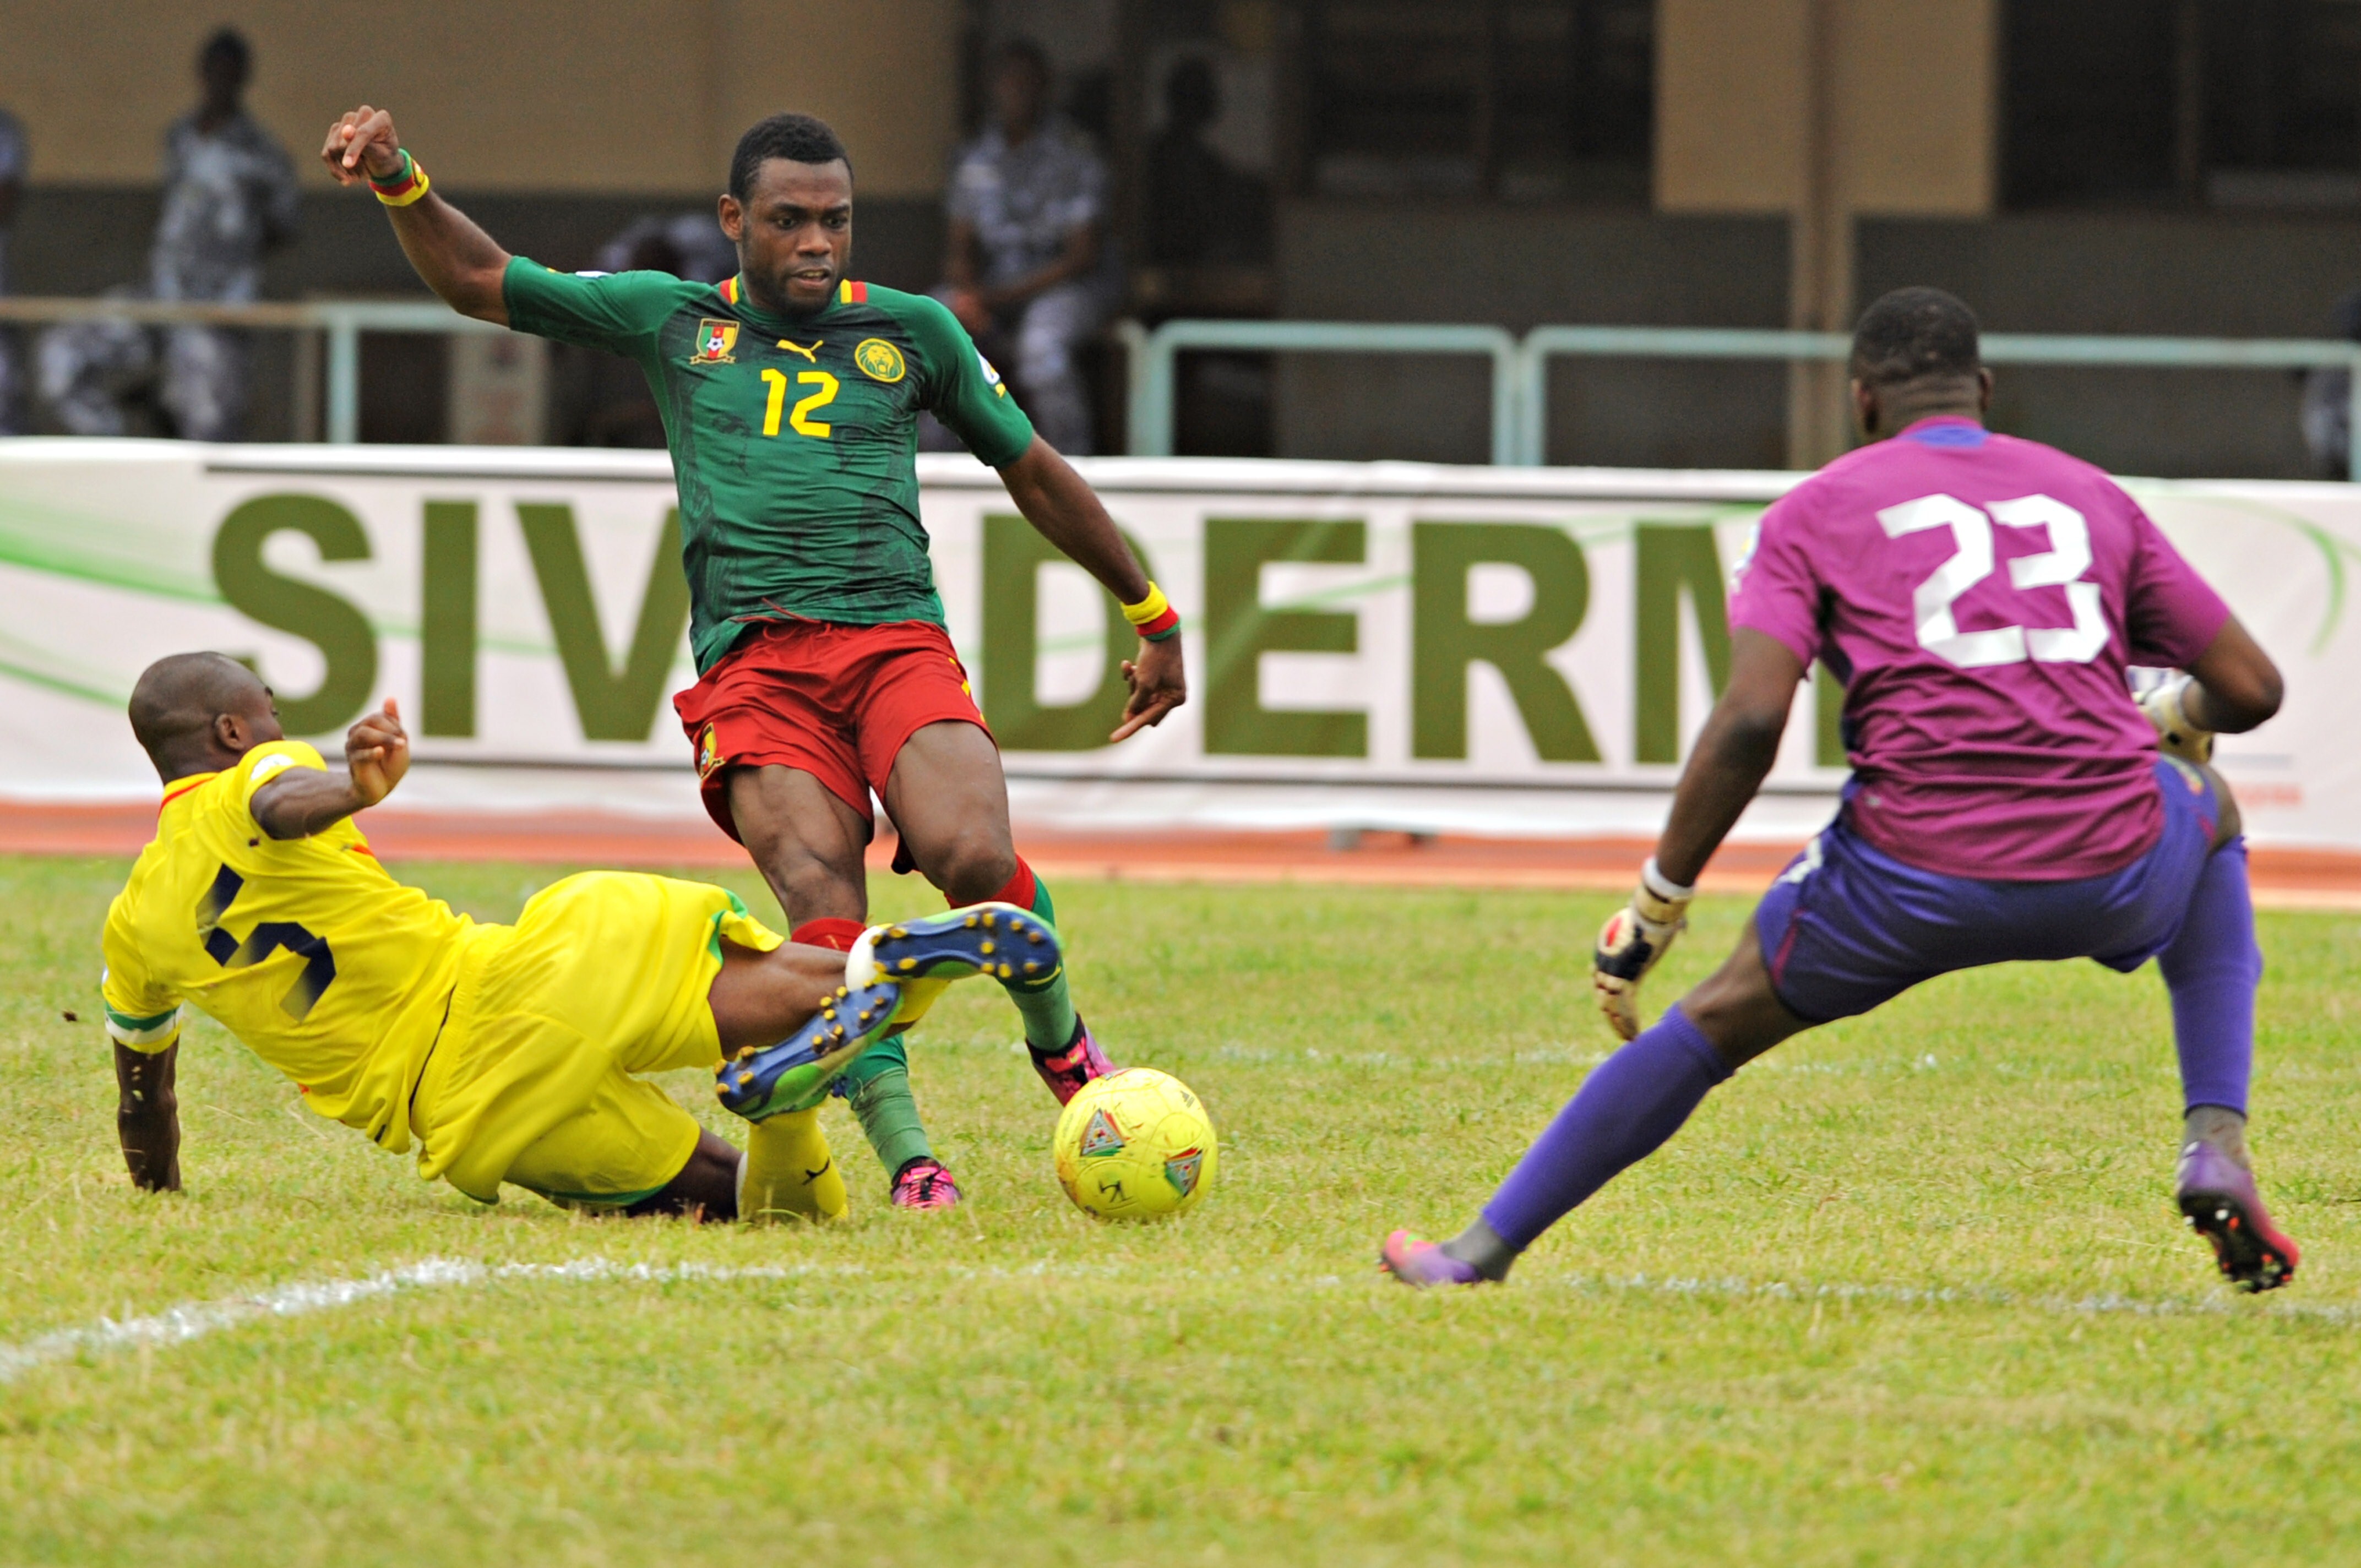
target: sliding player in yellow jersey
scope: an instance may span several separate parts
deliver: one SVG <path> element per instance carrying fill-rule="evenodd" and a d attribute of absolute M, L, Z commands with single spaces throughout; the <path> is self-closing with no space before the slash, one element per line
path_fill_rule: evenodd
<path fill-rule="evenodd" d="M 218 654 L 192 652 L 151 664 L 132 694 L 130 721 L 166 787 L 157 831 L 107 915 L 104 993 L 120 1091 L 119 1131 L 132 1180 L 147 1190 L 178 1190 L 177 1058 L 184 1005 L 207 1013 L 300 1086 L 309 1106 L 400 1154 L 415 1146 L 419 1171 L 489 1203 L 506 1180 L 559 1202 L 627 1213 L 840 1214 L 846 1196 L 816 1117 L 830 1082 L 863 1047 L 916 1022 L 947 981 L 976 973 L 1051 975 L 1060 962 L 1054 932 L 1026 911 L 989 905 L 866 932 L 852 953 L 782 942 L 724 888 L 654 876 L 594 872 L 566 878 L 533 896 L 513 926 L 480 925 L 390 877 L 350 817 L 382 800 L 407 772 L 409 743 L 391 701 L 347 732 L 345 774 L 331 773 L 312 746 L 284 739 L 269 690 L 246 667 Z M 718 1063 L 720 1102 L 753 1124 L 743 1156 L 640 1074 Z"/>

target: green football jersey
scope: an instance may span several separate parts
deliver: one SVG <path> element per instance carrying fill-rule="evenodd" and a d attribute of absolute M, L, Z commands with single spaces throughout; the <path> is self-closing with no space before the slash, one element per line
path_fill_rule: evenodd
<path fill-rule="evenodd" d="M 1030 423 L 951 313 L 935 299 L 846 280 L 826 309 L 799 321 L 773 316 L 744 302 L 739 278 L 715 287 L 647 270 L 605 275 L 559 273 L 519 257 L 507 269 L 503 291 L 511 325 L 519 331 L 622 354 L 638 362 L 657 399 L 673 458 L 692 610 L 691 643 L 699 673 L 710 668 L 754 621 L 791 618 L 863 626 L 914 620 L 940 623 L 915 466 L 917 413 L 929 410 L 988 466 L 1002 466 L 1020 457 L 1033 440 Z"/>

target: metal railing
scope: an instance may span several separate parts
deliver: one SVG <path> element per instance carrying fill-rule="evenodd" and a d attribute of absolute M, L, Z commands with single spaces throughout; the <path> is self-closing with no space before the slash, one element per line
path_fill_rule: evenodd
<path fill-rule="evenodd" d="M 498 334 L 508 329 L 462 315 L 437 301 L 322 301 L 233 303 L 143 300 L 0 297 L 0 323 L 48 324 L 86 320 L 118 321 L 158 326 L 213 326 L 321 332 L 325 339 L 325 441 L 348 445 L 359 440 L 359 341 L 362 332 L 434 334 Z"/>
<path fill-rule="evenodd" d="M 1548 361 L 1556 356 L 1840 362 L 1850 351 L 1846 334 L 1758 329 L 1546 325 L 1517 338 L 1500 327 L 1469 324 L 1182 319 L 1148 330 L 1130 321 L 1116 325 L 1129 359 L 1128 450 L 1137 455 L 1170 455 L 1172 447 L 1178 355 L 1194 349 L 1328 353 L 1452 354 L 1485 356 L 1491 364 L 1490 461 L 1500 466 L 1539 466 L 1546 460 Z M 438 302 L 323 300 L 291 302 L 224 303 L 78 298 L 0 298 L 0 323 L 41 324 L 85 320 L 320 332 L 325 340 L 324 434 L 330 444 L 350 444 L 359 440 L 359 338 L 363 332 L 446 334 L 501 333 L 507 329 L 459 315 Z M 2361 343 L 2329 340 L 1988 334 L 1982 340 L 1983 357 L 1991 363 L 2185 369 L 2343 368 L 2352 372 L 2349 473 L 2361 478 Z"/>
<path fill-rule="evenodd" d="M 1148 332 L 1133 322 L 1120 323 L 1117 330 L 1129 350 L 1130 369 L 1127 451 L 1134 455 L 1170 455 L 1174 418 L 1175 359 L 1182 349 L 1270 349 L 1299 352 L 1482 355 L 1490 358 L 1492 369 L 1490 461 L 1505 466 L 1521 463 L 1516 412 L 1521 400 L 1518 341 L 1503 328 L 1467 324 L 1174 320 Z"/>
<path fill-rule="evenodd" d="M 1548 362 L 1557 356 L 1841 362 L 1850 352 L 1847 334 L 1759 329 L 1541 326 L 1514 341 L 1502 329 L 1324 322 L 1176 320 L 1148 331 L 1127 322 L 1120 330 L 1130 353 L 1130 452 L 1168 456 L 1171 451 L 1177 354 L 1185 349 L 1213 346 L 1275 352 L 1492 353 L 1496 364 L 1490 420 L 1493 463 L 1539 466 L 1546 458 Z M 2361 477 L 2361 343 L 2338 340 L 2248 339 L 1987 334 L 1981 340 L 1984 358 L 1991 363 L 2161 368 L 2342 368 L 2352 371 L 2348 472 Z M 1513 345 L 1505 374 L 1499 356 L 1502 342 Z"/>

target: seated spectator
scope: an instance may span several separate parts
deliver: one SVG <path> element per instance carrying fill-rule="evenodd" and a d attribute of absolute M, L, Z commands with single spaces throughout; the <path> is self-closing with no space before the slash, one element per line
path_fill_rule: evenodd
<path fill-rule="evenodd" d="M 641 269 L 663 270 L 688 280 L 719 284 L 734 275 L 739 266 L 735 247 L 720 230 L 715 213 L 708 208 L 664 216 L 648 215 L 637 219 L 599 248 L 596 267 L 609 272 Z"/>
<path fill-rule="evenodd" d="M 1050 70 L 1041 49 L 1027 41 L 1013 41 L 998 50 L 991 80 L 993 125 L 955 158 L 949 203 L 950 235 L 943 282 L 937 291 L 1011 378 L 1040 436 L 1061 452 L 1082 455 L 1092 448 L 1090 404 L 1076 352 L 1097 329 L 1110 302 L 1103 262 L 1107 178 L 1104 164 L 1079 129 L 1048 112 Z"/>
<path fill-rule="evenodd" d="M 1270 203 L 1268 184 L 1236 168 L 1209 142 L 1207 132 L 1221 117 L 1220 90 L 1212 64 L 1201 56 L 1177 61 L 1166 77 L 1164 86 L 1165 122 L 1148 151 L 1148 204 L 1144 261 L 1156 266 L 1250 265 L 1268 262 L 1270 257 Z"/>
<path fill-rule="evenodd" d="M 624 356 L 592 348 L 554 344 L 552 433 L 561 445 L 661 449 L 666 443 L 661 412 L 639 366 Z M 739 258 L 709 209 L 663 216 L 644 214 L 598 247 L 595 267 L 605 272 L 657 271 L 693 281 L 719 284 L 736 272 Z"/>
<path fill-rule="evenodd" d="M 162 435 L 174 433 L 158 400 L 160 389 L 153 334 L 137 323 L 118 320 L 91 319 L 68 322 L 44 330 L 38 338 L 37 374 L 39 395 L 51 418 L 66 434 L 88 436 Z M 146 291 L 127 285 L 105 290 L 106 299 L 144 298 Z"/>

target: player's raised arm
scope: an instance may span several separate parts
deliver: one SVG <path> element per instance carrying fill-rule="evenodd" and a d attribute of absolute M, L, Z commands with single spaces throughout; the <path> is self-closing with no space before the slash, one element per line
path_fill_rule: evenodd
<path fill-rule="evenodd" d="M 1156 724 L 1186 700 L 1186 681 L 1178 623 L 1093 491 L 1067 461 L 1038 435 L 1018 458 L 998 469 L 1017 509 L 1048 541 L 1086 570 L 1118 598 L 1143 635 L 1137 659 L 1123 662 L 1122 671 L 1132 690 L 1122 722 L 1110 740 L 1118 741 Z M 1159 613 L 1145 620 L 1134 612 L 1144 607 Z"/>
<path fill-rule="evenodd" d="M 408 740 L 393 699 L 388 698 L 379 712 L 366 715 L 348 730 L 346 750 L 348 772 L 344 778 L 313 768 L 288 768 L 255 791 L 250 802 L 253 817 L 270 838 L 281 840 L 308 837 L 381 801 L 406 773 L 409 759 Z"/>
<path fill-rule="evenodd" d="M 321 156 L 333 175 L 345 186 L 367 182 L 383 205 L 407 258 L 423 280 L 446 302 L 461 313 L 503 325 L 509 321 L 502 283 L 511 257 L 479 227 L 432 189 L 424 171 L 401 146 L 389 112 L 365 104 L 343 115 L 330 126 Z"/>

